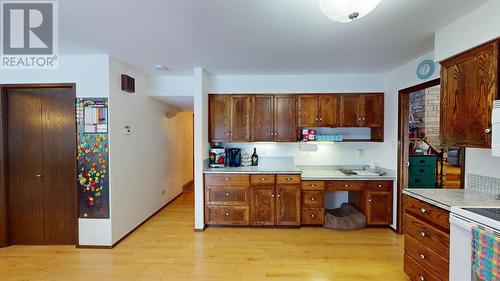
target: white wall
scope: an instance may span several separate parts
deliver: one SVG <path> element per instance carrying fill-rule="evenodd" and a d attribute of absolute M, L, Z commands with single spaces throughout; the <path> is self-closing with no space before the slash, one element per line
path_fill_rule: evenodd
<path fill-rule="evenodd" d="M 4 70 L 0 69 L 0 84 L 16 84 L 39 83 L 76 83 L 76 97 L 109 97 L 108 64 L 108 55 L 61 55 L 59 63 L 59 68 L 52 70 Z M 111 245 L 111 219 L 79 219 L 79 245 Z"/>
<path fill-rule="evenodd" d="M 500 0 L 491 0 L 439 30 L 435 33 L 435 61 L 441 61 L 494 39 L 500 37 Z"/>
<path fill-rule="evenodd" d="M 435 41 L 435 58 L 439 61 L 463 52 L 474 47 L 500 37 L 500 0 L 491 0 L 462 17 L 436 32 Z M 491 149 L 478 149 L 466 148 L 466 177 L 469 173 L 492 177 L 500 178 L 498 167 L 500 167 L 500 158 L 491 156 Z"/>
<path fill-rule="evenodd" d="M 193 96 L 195 87 L 194 82 L 194 76 L 152 76 L 150 78 L 149 95 L 154 96 Z"/>
<path fill-rule="evenodd" d="M 113 244 L 183 191 L 181 186 L 190 181 L 191 168 L 184 170 L 191 163 L 191 159 L 185 159 L 185 150 L 192 150 L 192 142 L 184 140 L 192 133 L 192 126 L 182 126 L 191 122 L 193 116 L 189 114 L 180 114 L 169 120 L 164 113 L 176 109 L 166 104 L 147 96 L 148 90 L 148 76 L 134 68 L 111 57 L 109 64 L 110 98 L 109 102 L 110 142 L 110 169 L 112 236 Z M 136 92 L 131 94 L 121 91 L 121 74 L 126 74 L 135 78 Z M 124 135 L 122 129 L 126 125 L 130 126 L 133 132 L 129 135 Z M 186 160 L 188 164 L 178 165 Z"/>
<path fill-rule="evenodd" d="M 194 71 L 194 128 L 194 157 L 195 177 L 194 181 L 195 197 L 195 229 L 200 230 L 204 229 L 204 191 L 203 170 L 206 159 L 208 159 L 208 151 L 209 147 L 208 140 L 208 94 L 211 76 L 203 69 L 201 68 L 195 68 Z"/>

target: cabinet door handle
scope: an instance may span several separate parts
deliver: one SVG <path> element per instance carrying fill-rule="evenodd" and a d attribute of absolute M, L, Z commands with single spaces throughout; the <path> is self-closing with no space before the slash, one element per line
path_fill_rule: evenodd
<path fill-rule="evenodd" d="M 423 237 L 427 236 L 426 235 L 426 233 L 422 231 L 421 233 L 420 231 L 420 235 Z"/>
<path fill-rule="evenodd" d="M 226 191 L 225 196 L 229 196 L 229 193 L 227 192 Z"/>
<path fill-rule="evenodd" d="M 313 218 L 316 216 L 313 214 L 310 216 Z"/>
<path fill-rule="evenodd" d="M 293 180 L 290 178 L 285 179 L 288 181 L 289 181 Z"/>
<path fill-rule="evenodd" d="M 227 212 L 224 214 L 227 216 L 229 216 L 229 213 Z"/>
<path fill-rule="evenodd" d="M 231 180 L 227 177 L 224 179 L 227 181 Z"/>
<path fill-rule="evenodd" d="M 425 259 L 425 255 L 421 254 L 420 253 L 420 257 L 423 261 Z"/>
<path fill-rule="evenodd" d="M 316 199 L 313 197 L 312 196 L 311 201 L 314 201 Z"/>
<path fill-rule="evenodd" d="M 41 174 L 36 174 L 35 176 L 39 178 L 43 177 L 43 175 Z"/>
<path fill-rule="evenodd" d="M 280 194 L 278 194 L 277 196 L 279 199 L 280 195 Z"/>
<path fill-rule="evenodd" d="M 322 117 L 320 117 L 319 120 L 322 121 Z"/>
<path fill-rule="evenodd" d="M 484 132 L 487 134 L 490 134 L 492 132 L 491 128 L 486 128 Z"/>
<path fill-rule="evenodd" d="M 372 200 L 371 197 L 369 197 L 368 202 L 370 202 L 371 204 Z"/>
<path fill-rule="evenodd" d="M 274 198 L 276 196 L 273 194 L 270 196 Z"/>
<path fill-rule="evenodd" d="M 312 184 L 309 186 L 313 187 L 317 187 L 317 184 Z"/>
<path fill-rule="evenodd" d="M 261 181 L 266 181 L 268 179 L 266 178 L 261 178 Z"/>
<path fill-rule="evenodd" d="M 425 281 L 425 278 L 422 276 L 419 277 L 420 281 Z"/>
<path fill-rule="evenodd" d="M 424 213 L 428 212 L 427 211 L 425 208 L 421 208 L 421 212 Z"/>
<path fill-rule="evenodd" d="M 382 188 L 382 185 L 379 184 L 378 187 L 381 188 Z"/>

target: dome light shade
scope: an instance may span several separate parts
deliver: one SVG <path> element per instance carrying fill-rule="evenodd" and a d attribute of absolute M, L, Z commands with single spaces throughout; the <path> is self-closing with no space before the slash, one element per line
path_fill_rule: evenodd
<path fill-rule="evenodd" d="M 377 7 L 381 0 L 319 0 L 319 5 L 321 10 L 330 20 L 343 23 L 350 22 L 354 20 L 358 19 L 368 14 L 372 11 Z"/>

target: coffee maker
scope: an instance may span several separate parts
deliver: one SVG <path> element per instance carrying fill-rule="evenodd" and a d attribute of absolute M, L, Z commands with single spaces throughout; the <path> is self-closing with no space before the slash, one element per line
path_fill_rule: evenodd
<path fill-rule="evenodd" d="M 237 148 L 227 148 L 226 151 L 227 165 L 230 167 L 240 167 L 241 165 L 241 149 Z"/>
<path fill-rule="evenodd" d="M 216 144 L 214 147 L 210 148 L 209 154 L 210 163 L 210 167 L 215 168 L 224 168 L 226 164 L 226 157 L 225 148 Z"/>

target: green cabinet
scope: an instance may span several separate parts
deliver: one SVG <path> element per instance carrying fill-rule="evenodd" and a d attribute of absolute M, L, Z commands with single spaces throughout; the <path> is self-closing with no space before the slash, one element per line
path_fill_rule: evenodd
<path fill-rule="evenodd" d="M 409 175 L 409 179 L 408 188 L 435 188 L 436 186 L 437 163 L 437 159 L 438 159 L 436 155 L 418 155 L 414 156 L 410 156 Z"/>

